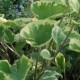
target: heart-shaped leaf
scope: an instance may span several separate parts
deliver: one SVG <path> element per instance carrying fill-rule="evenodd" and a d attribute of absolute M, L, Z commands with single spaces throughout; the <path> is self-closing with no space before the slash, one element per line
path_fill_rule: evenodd
<path fill-rule="evenodd" d="M 36 15 L 36 17 L 38 17 L 40 19 L 44 19 L 52 16 L 57 14 L 64 13 L 66 9 L 64 8 L 66 7 L 60 4 L 57 4 L 51 0 L 49 1 L 39 1 L 33 2 L 31 6 L 31 10 L 34 15 Z"/>
<path fill-rule="evenodd" d="M 56 57 L 55 56 L 55 61 L 56 65 L 62 69 L 63 69 L 64 72 L 65 66 L 65 58 L 63 54 L 62 53 L 58 53 Z"/>
<path fill-rule="evenodd" d="M 28 24 L 21 30 L 20 35 L 22 37 L 26 39 L 26 42 L 30 44 L 31 46 L 36 47 L 40 47 L 45 45 L 51 38 L 51 32 L 53 27 L 53 23 L 55 22 L 48 20 L 37 20 L 39 21 L 35 21 Z"/>
<path fill-rule="evenodd" d="M 51 56 L 50 52 L 46 49 L 42 49 L 44 50 L 41 50 L 40 54 L 42 58 L 47 60 L 51 60 Z"/>

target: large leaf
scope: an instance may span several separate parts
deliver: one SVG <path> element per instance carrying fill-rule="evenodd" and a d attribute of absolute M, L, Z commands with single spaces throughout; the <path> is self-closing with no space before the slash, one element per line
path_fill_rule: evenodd
<path fill-rule="evenodd" d="M 29 70 L 31 65 L 29 60 L 27 60 L 29 59 L 24 56 L 22 56 L 22 58 L 14 63 L 12 66 L 7 62 L 9 61 L 1 60 L 0 63 L 0 80 L 25 80 L 27 74 Z"/>
<path fill-rule="evenodd" d="M 63 54 L 62 53 L 58 53 L 56 57 L 55 56 L 55 61 L 56 65 L 62 69 L 63 69 L 64 72 L 65 66 L 65 58 Z"/>
<path fill-rule="evenodd" d="M 77 52 L 80 52 L 80 39 L 72 38 L 71 37 L 69 44 L 69 49 Z"/>
<path fill-rule="evenodd" d="M 21 31 L 20 34 L 20 36 L 26 39 L 26 42 L 30 44 L 31 46 L 36 47 L 40 47 L 45 45 L 51 38 L 51 32 L 53 27 L 53 23 L 55 22 L 48 20 L 37 20 L 39 21 L 35 21 L 26 25 Z"/>
<path fill-rule="evenodd" d="M 55 2 L 51 1 L 37 1 L 33 3 L 32 2 L 31 9 L 32 11 L 34 15 L 35 15 L 40 19 L 44 19 L 57 14 L 64 13 L 65 11 L 65 6 L 64 6 L 60 4 L 55 4 Z"/>
<path fill-rule="evenodd" d="M 56 44 L 57 50 L 65 38 L 66 36 L 62 31 L 60 27 L 56 26 L 52 29 L 52 37 Z"/>
<path fill-rule="evenodd" d="M 40 54 L 42 58 L 47 60 L 51 60 L 51 56 L 50 52 L 46 49 L 42 49 L 44 50 L 41 50 Z"/>
<path fill-rule="evenodd" d="M 68 0 L 69 4 L 74 11 L 78 13 L 79 13 L 80 5 L 79 6 L 79 1 L 77 0 Z"/>

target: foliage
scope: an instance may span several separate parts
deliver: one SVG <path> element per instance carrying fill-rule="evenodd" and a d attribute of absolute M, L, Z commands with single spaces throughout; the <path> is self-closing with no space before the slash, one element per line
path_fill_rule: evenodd
<path fill-rule="evenodd" d="M 0 69 L 0 80 L 50 80 L 80 80 L 80 53 L 80 14 L 79 16 L 80 10 L 80 1 L 76 0 L 38 0 L 37 2 L 37 0 L 31 3 L 31 7 L 28 8 L 33 16 L 33 17 L 26 18 L 25 13 L 27 16 L 26 11 L 26 6 L 25 8 L 26 2 L 22 0 L 17 0 L 16 2 L 12 0 L 4 0 L 6 1 L 0 0 L 1 7 L 0 24 Z M 19 11 L 16 16 L 13 12 L 11 14 L 10 12 L 17 9 L 18 9 Z M 15 9 L 14 4 L 16 7 L 16 4 L 18 4 L 18 8 L 16 8 Z M 13 9 L 9 12 L 9 8 L 11 7 Z M 21 10 L 25 10 L 24 11 L 22 14 Z M 4 14 L 4 15 L 2 14 L 3 12 Z M 24 17 L 24 18 L 21 17 L 25 16 Z"/>
<path fill-rule="evenodd" d="M 1 78 L 2 76 L 1 80 L 25 80 L 25 78 L 30 68 L 31 64 L 29 60 L 24 56 L 22 56 L 22 58 L 14 63 L 12 66 L 7 62 L 9 61 L 4 60 L 0 61 L 0 72 L 1 76 L 0 74 Z M 25 66 L 25 67 L 24 68 L 24 66 Z M 20 74 L 19 75 L 19 73 L 20 73 Z"/>
<path fill-rule="evenodd" d="M 5 18 L 9 19 L 13 19 L 21 17 L 31 17 L 30 8 L 31 1 L 29 0 L 0 0 L 0 6 L 1 4 L 0 9 L 0 14 L 4 14 Z"/>

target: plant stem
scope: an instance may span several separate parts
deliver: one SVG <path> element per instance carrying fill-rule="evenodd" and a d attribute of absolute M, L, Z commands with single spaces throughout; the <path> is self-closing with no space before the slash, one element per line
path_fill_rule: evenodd
<path fill-rule="evenodd" d="M 64 14 L 63 14 L 61 19 L 58 25 L 60 26 L 63 20 L 66 13 L 66 12 L 65 10 Z"/>
<path fill-rule="evenodd" d="M 6 53 L 7 51 L 7 49 L 4 45 L 2 41 L 0 42 L 5 51 Z"/>
<path fill-rule="evenodd" d="M 78 80 L 80 79 L 80 74 L 77 79 Z"/>
<path fill-rule="evenodd" d="M 64 80 L 66 80 L 66 73 L 64 68 Z"/>
<path fill-rule="evenodd" d="M 44 65 L 45 61 L 44 60 L 41 68 L 41 73 L 43 71 L 44 67 L 45 63 Z"/>
<path fill-rule="evenodd" d="M 63 41 L 62 44 L 61 44 L 56 52 L 56 53 L 52 59 L 54 62 L 54 60 L 56 56 L 59 52 L 66 42 L 73 29 L 73 27 L 72 25 L 70 30 Z M 68 25 L 72 24 L 71 23 L 71 19 L 70 22 Z"/>
<path fill-rule="evenodd" d="M 14 53 L 19 57 L 21 57 L 16 50 L 12 44 L 10 44 L 12 48 Z"/>
<path fill-rule="evenodd" d="M 43 69 L 43 70 L 36 80 L 39 80 L 40 78 L 43 74 L 46 69 Z"/>
<path fill-rule="evenodd" d="M 8 46 L 5 42 L 2 42 L 2 44 L 20 58 L 21 56 L 17 53 L 17 51 L 14 49 L 14 47 L 11 45 L 11 47 Z M 7 51 L 7 50 L 5 49 Z M 11 47 L 12 47 L 12 48 Z M 13 48 L 13 49 L 12 48 Z"/>
<path fill-rule="evenodd" d="M 40 47 L 38 50 L 38 52 L 36 62 L 35 68 L 34 79 L 34 80 L 38 80 L 36 79 L 37 77 L 37 68 L 39 56 L 41 49 Z"/>
<path fill-rule="evenodd" d="M 8 48 L 12 52 L 20 58 L 21 56 L 18 54 L 13 45 L 11 44 L 11 47 L 8 46 L 5 42 L 2 41 L 0 41 L 1 44 L 3 47 L 6 53 Z M 11 48 L 11 47 L 13 47 Z M 13 48 L 13 49 L 12 49 Z"/>
<path fill-rule="evenodd" d="M 52 61 L 54 61 L 56 56 L 59 52 L 62 47 L 63 47 L 67 40 L 69 36 L 70 35 L 73 28 L 73 26 L 71 26 L 71 28 L 66 37 L 62 43 L 59 47 L 59 48 L 56 52 L 56 53 L 52 59 Z M 46 69 L 44 69 L 42 73 L 40 75 L 36 80 L 39 80 L 40 78 L 43 74 Z M 65 78 L 64 79 L 66 80 L 65 69 L 64 71 L 64 76 Z M 70 23 L 67 25 L 70 25 L 71 24 L 71 20 Z M 52 41 L 51 39 L 50 43 L 51 45 Z M 61 20 L 60 25 L 62 21 L 63 20 Z M 48 47 L 49 49 L 49 46 Z"/>
<path fill-rule="evenodd" d="M 63 20 L 66 15 L 66 12 L 69 6 L 70 5 L 66 6 L 66 9 L 62 16 L 62 17 L 58 25 L 60 26 Z"/>

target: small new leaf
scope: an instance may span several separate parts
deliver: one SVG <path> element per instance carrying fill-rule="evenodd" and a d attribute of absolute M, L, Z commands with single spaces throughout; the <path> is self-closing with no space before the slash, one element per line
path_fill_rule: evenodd
<path fill-rule="evenodd" d="M 50 60 L 51 59 L 51 55 L 49 51 L 47 49 L 43 49 L 40 54 L 43 59 Z"/>
<path fill-rule="evenodd" d="M 57 66 L 64 70 L 65 68 L 65 58 L 63 54 L 62 53 L 58 53 L 56 57 L 55 58 L 55 62 Z"/>

